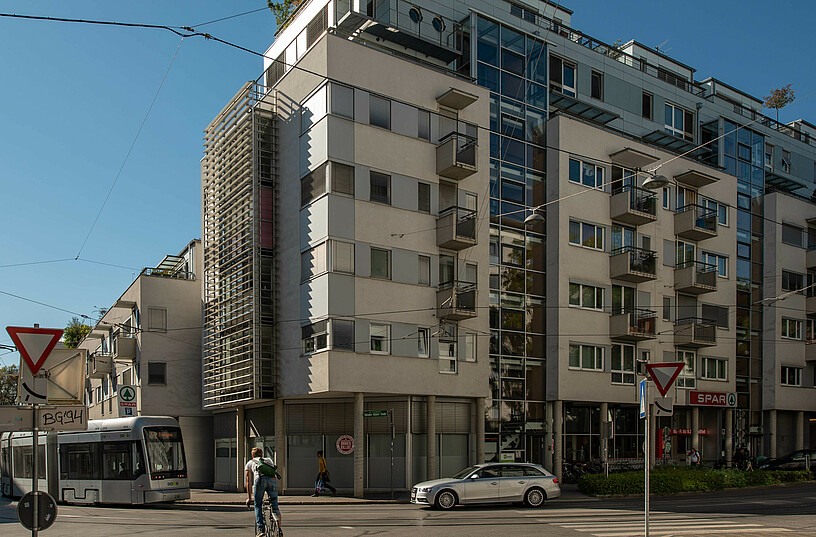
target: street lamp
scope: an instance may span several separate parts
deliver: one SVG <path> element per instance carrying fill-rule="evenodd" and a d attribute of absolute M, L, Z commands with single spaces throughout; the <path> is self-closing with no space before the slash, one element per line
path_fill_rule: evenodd
<path fill-rule="evenodd" d="M 654 172 L 657 170 L 652 170 L 654 171 L 646 172 L 650 175 L 643 181 L 642 188 L 650 190 L 658 190 L 668 185 L 670 181 L 667 177 L 663 175 L 659 175 Z"/>
<path fill-rule="evenodd" d="M 526 226 L 534 224 L 543 223 L 545 220 L 544 216 L 537 212 L 537 210 L 544 206 L 538 206 L 532 210 L 531 214 L 524 219 L 524 225 Z"/>

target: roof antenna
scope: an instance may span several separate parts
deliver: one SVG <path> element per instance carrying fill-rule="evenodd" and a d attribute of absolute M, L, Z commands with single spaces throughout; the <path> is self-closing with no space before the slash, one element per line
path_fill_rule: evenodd
<path fill-rule="evenodd" d="M 665 45 L 670 41 L 668 39 L 654 47 L 657 52 L 661 52 L 660 47 L 664 46 Z"/>

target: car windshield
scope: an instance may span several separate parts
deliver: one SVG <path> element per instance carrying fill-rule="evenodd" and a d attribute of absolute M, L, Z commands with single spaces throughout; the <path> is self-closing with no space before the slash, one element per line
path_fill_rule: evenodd
<path fill-rule="evenodd" d="M 476 466 L 472 466 L 464 469 L 451 476 L 454 479 L 462 479 L 464 478 L 477 469 L 477 467 Z"/>

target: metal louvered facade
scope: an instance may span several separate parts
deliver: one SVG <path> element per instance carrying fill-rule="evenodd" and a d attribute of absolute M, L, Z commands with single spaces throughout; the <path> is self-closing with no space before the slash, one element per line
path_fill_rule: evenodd
<path fill-rule="evenodd" d="M 276 338 L 274 320 L 276 316 L 275 250 L 277 230 L 276 219 L 278 199 L 276 165 L 276 96 L 274 92 L 264 93 L 265 87 L 249 81 L 208 126 L 204 138 L 205 155 L 201 162 L 204 265 L 203 402 L 205 408 L 215 409 L 226 405 L 275 398 L 277 381 L 275 356 Z"/>

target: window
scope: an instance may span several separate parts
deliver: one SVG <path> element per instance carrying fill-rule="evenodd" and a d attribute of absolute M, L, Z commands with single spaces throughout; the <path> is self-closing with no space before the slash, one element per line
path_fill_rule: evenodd
<path fill-rule="evenodd" d="M 789 151 L 782 149 L 782 171 L 786 173 L 791 173 L 791 154 Z"/>
<path fill-rule="evenodd" d="M 132 456 L 131 449 L 132 443 L 127 441 L 115 442 L 108 441 L 101 444 L 102 454 L 102 479 L 109 480 L 128 480 L 132 479 Z"/>
<path fill-rule="evenodd" d="M 369 124 L 375 126 L 390 130 L 391 126 L 391 105 L 390 100 L 373 95 L 369 95 Z"/>
<path fill-rule="evenodd" d="M 569 283 L 569 305 L 576 306 L 584 308 L 602 310 L 604 306 L 604 289 L 600 287 L 596 287 L 582 284 Z"/>
<path fill-rule="evenodd" d="M 676 136 L 689 141 L 693 141 L 695 131 L 694 114 L 673 104 L 665 103 L 665 131 Z"/>
<path fill-rule="evenodd" d="M 355 350 L 354 339 L 354 321 L 348 320 L 333 319 L 330 324 L 331 330 L 331 344 L 333 349 L 353 351 Z"/>
<path fill-rule="evenodd" d="M 148 331 L 158 331 L 163 332 L 167 330 L 167 312 L 165 308 L 148 308 Z"/>
<path fill-rule="evenodd" d="M 695 255 L 696 245 L 692 243 L 688 243 L 683 241 L 677 241 L 676 246 L 676 251 L 675 266 L 678 268 L 684 268 L 687 263 L 691 263 L 695 261 Z"/>
<path fill-rule="evenodd" d="M 327 241 L 315 247 L 306 251 L 301 254 L 301 281 L 306 281 L 314 277 L 327 271 L 327 260 L 326 256 L 327 246 Z"/>
<path fill-rule="evenodd" d="M 804 228 L 799 227 L 784 223 L 782 223 L 782 241 L 783 243 L 799 247 L 804 247 Z"/>
<path fill-rule="evenodd" d="M 642 96 L 642 117 L 649 120 L 653 120 L 653 96 L 651 93 L 643 91 Z"/>
<path fill-rule="evenodd" d="M 774 150 L 774 145 L 767 143 L 765 145 L 765 153 L 764 158 L 765 168 L 769 170 L 773 170 Z"/>
<path fill-rule="evenodd" d="M 716 212 L 718 219 L 718 225 L 728 226 L 728 206 L 717 202 L 717 201 L 707 198 L 701 197 L 701 205 L 711 210 Z"/>
<path fill-rule="evenodd" d="M 301 180 L 301 208 L 321 196 L 326 192 L 326 164 L 323 164 L 305 176 Z"/>
<path fill-rule="evenodd" d="M 592 224 L 570 221 L 569 224 L 569 243 L 598 250 L 604 250 L 604 228 L 600 226 L 596 226 Z"/>
<path fill-rule="evenodd" d="M 569 181 L 577 184 L 581 184 L 588 187 L 603 190 L 604 186 L 604 168 L 593 164 L 573 159 L 569 159 Z"/>
<path fill-rule="evenodd" d="M 456 361 L 457 344 L 455 340 L 446 340 L 450 336 L 446 335 L 444 340 L 440 339 L 439 346 L 439 373 L 457 373 L 457 359 Z"/>
<path fill-rule="evenodd" d="M 353 119 L 354 115 L 354 92 L 353 88 L 333 83 L 331 85 L 331 112 L 336 115 L 350 119 Z"/>
<path fill-rule="evenodd" d="M 370 201 L 391 205 L 391 178 L 389 175 L 373 171 L 370 171 Z"/>
<path fill-rule="evenodd" d="M 662 320 L 672 322 L 672 297 L 663 296 L 663 311 Z"/>
<path fill-rule="evenodd" d="M 419 328 L 417 336 L 418 340 L 418 357 L 429 357 L 430 329 L 428 328 Z"/>
<path fill-rule="evenodd" d="M 615 315 L 632 312 L 635 310 L 635 297 L 636 289 L 633 287 L 629 287 L 612 284 L 611 306 L 612 305 L 611 313 Z"/>
<path fill-rule="evenodd" d="M 465 333 L 465 348 L 464 361 L 469 362 L 476 362 L 477 339 L 477 335 L 474 333 Z"/>
<path fill-rule="evenodd" d="M 418 258 L 418 283 L 421 285 L 430 285 L 430 261 L 431 261 L 429 256 L 419 255 Z"/>
<path fill-rule="evenodd" d="M 345 194 L 353 196 L 354 194 L 354 173 L 355 167 L 335 162 L 331 162 L 331 188 L 333 193 Z"/>
<path fill-rule="evenodd" d="M 701 374 L 701 378 L 712 380 L 718 380 L 723 381 L 727 380 L 727 360 L 709 357 L 703 357 L 701 363 L 702 369 Z"/>
<path fill-rule="evenodd" d="M 371 247 L 371 277 L 386 279 L 391 279 L 390 260 L 390 250 Z"/>
<path fill-rule="evenodd" d="M 662 208 L 670 210 L 671 206 L 670 193 L 671 192 L 669 187 L 663 187 L 662 190 Z"/>
<path fill-rule="evenodd" d="M 802 340 L 802 328 L 803 322 L 800 320 L 786 318 L 782 318 L 781 325 L 781 337 L 787 339 L 791 339 Z"/>
<path fill-rule="evenodd" d="M 796 273 L 790 271 L 782 270 L 782 291 L 801 291 L 805 286 L 805 275 Z"/>
<path fill-rule="evenodd" d="M 702 261 L 709 264 L 717 267 L 717 272 L 719 277 L 726 278 L 728 277 L 728 257 L 722 255 L 704 251 L 702 254 Z"/>
<path fill-rule="evenodd" d="M 712 322 L 719 328 L 728 329 L 728 307 L 709 304 L 701 304 L 701 317 L 705 320 Z"/>
<path fill-rule="evenodd" d="M 418 138 L 430 141 L 430 112 L 422 110 L 418 110 Z"/>
<path fill-rule="evenodd" d="M 332 271 L 351 274 L 354 274 L 354 244 L 341 241 L 331 240 L 332 256 Z"/>
<path fill-rule="evenodd" d="M 611 362 L 610 366 L 612 383 L 619 384 L 635 384 L 635 347 L 631 345 L 613 344 L 611 350 Z"/>
<path fill-rule="evenodd" d="M 324 85 L 316 91 L 302 103 L 301 110 L 301 134 L 306 132 L 326 115 L 327 111 L 327 86 Z"/>
<path fill-rule="evenodd" d="M 550 56 L 550 74 L 551 90 L 573 97 L 576 95 L 575 82 L 575 65 L 555 56 Z"/>
<path fill-rule="evenodd" d="M 573 369 L 578 369 L 594 371 L 603 371 L 604 347 L 589 345 L 569 344 L 569 367 Z"/>
<path fill-rule="evenodd" d="M 816 319 L 807 319 L 805 322 L 806 330 L 805 339 L 808 343 L 813 344 L 816 340 Z"/>
<path fill-rule="evenodd" d="M 325 320 L 301 327 L 302 335 L 302 350 L 303 354 L 309 354 L 325 350 L 329 348 L 328 341 L 328 321 Z"/>
<path fill-rule="evenodd" d="M 148 362 L 148 385 L 166 385 L 166 363 L 162 362 Z"/>
<path fill-rule="evenodd" d="M 786 386 L 801 386 L 802 384 L 801 375 L 802 377 L 802 368 L 786 366 L 781 366 L 781 385 Z"/>
<path fill-rule="evenodd" d="M 374 323 L 370 323 L 370 352 L 376 354 L 390 354 L 390 325 Z"/>
<path fill-rule="evenodd" d="M 678 350 L 676 353 L 677 361 L 685 364 L 682 370 L 676 380 L 675 385 L 680 388 L 692 389 L 696 387 L 695 368 L 696 355 L 694 351 Z"/>
<path fill-rule="evenodd" d="M 417 183 L 418 187 L 418 210 L 426 213 L 430 213 L 430 207 L 431 203 L 430 201 L 431 193 L 430 184 L 419 182 Z"/>
<path fill-rule="evenodd" d="M 599 100 L 603 100 L 603 74 L 599 72 L 592 71 L 591 76 L 591 97 Z"/>

